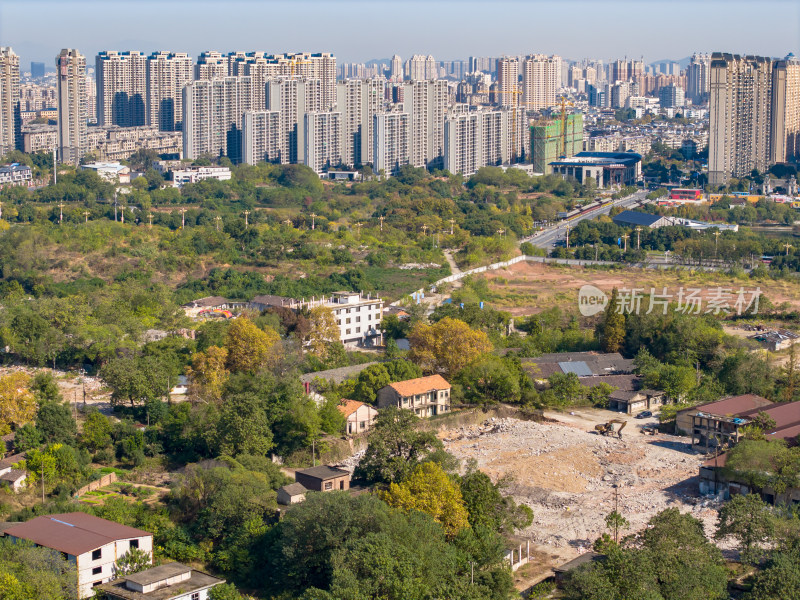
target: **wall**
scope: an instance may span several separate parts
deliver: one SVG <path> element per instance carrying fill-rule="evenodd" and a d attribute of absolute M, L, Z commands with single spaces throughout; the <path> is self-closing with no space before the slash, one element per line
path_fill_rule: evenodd
<path fill-rule="evenodd" d="M 78 489 L 75 494 L 76 497 L 83 495 L 88 492 L 93 491 L 106 486 L 117 481 L 118 478 L 116 473 L 112 472 L 102 477 L 98 480 L 92 482 Z"/>

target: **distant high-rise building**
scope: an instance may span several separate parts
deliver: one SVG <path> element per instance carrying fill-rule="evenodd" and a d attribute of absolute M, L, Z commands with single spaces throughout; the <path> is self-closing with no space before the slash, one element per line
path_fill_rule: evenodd
<path fill-rule="evenodd" d="M 341 132 L 342 136 L 341 145 L 341 159 L 344 164 L 351 166 L 371 164 L 373 160 L 372 146 L 373 138 L 374 115 L 382 111 L 384 102 L 385 88 L 385 79 L 367 79 L 365 80 L 350 80 L 337 83 L 337 110 L 342 113 Z"/>
<path fill-rule="evenodd" d="M 772 121 L 770 163 L 779 163 L 800 160 L 800 60 L 792 55 L 785 59 L 775 62 L 773 69 L 773 78 Z"/>
<path fill-rule="evenodd" d="M 591 66 L 587 66 L 584 70 L 584 76 L 588 85 L 593 85 L 597 80 L 597 69 Z"/>
<path fill-rule="evenodd" d="M 323 85 L 319 79 L 299 80 L 301 79 L 279 78 L 269 82 L 267 86 L 267 110 L 272 111 L 278 111 L 281 119 L 281 140 L 282 146 L 280 156 L 281 163 L 285 164 L 290 163 L 295 164 L 304 162 L 304 134 L 305 122 L 304 115 L 308 112 L 325 112 L 323 106 Z"/>
<path fill-rule="evenodd" d="M 710 77 L 710 64 L 711 56 L 708 54 L 699 54 L 695 53 L 691 58 L 688 66 L 686 75 L 687 81 L 686 96 L 690 99 L 693 104 L 703 104 L 708 101 Z"/>
<path fill-rule="evenodd" d="M 633 95 L 630 82 L 626 81 L 618 81 L 610 86 L 610 106 L 613 108 L 623 108 L 629 96 Z"/>
<path fill-rule="evenodd" d="M 19 58 L 10 47 L 0 47 L 0 157 L 12 150 L 21 148 L 22 142 L 20 108 L 20 79 Z"/>
<path fill-rule="evenodd" d="M 521 103 L 519 84 L 519 62 L 517 58 L 507 57 L 497 58 L 497 88 L 496 92 L 497 98 L 496 103 L 500 106 L 517 106 Z"/>
<path fill-rule="evenodd" d="M 626 81 L 629 79 L 628 70 L 628 60 L 616 60 L 609 65 L 611 69 L 610 77 L 609 78 L 611 83 L 614 83 L 618 81 Z"/>
<path fill-rule="evenodd" d="M 769 167 L 771 148 L 770 144 L 772 96 L 772 59 L 755 56 L 742 56 L 716 52 L 711 55 L 710 91 L 709 158 L 708 162 L 709 180 L 710 185 L 724 185 L 731 176 L 742 177 L 750 174 L 753 168 L 763 172 Z"/>
<path fill-rule="evenodd" d="M 659 88 L 659 100 L 662 108 L 682 108 L 685 103 L 685 94 L 683 89 L 673 84 L 672 84 Z"/>
<path fill-rule="evenodd" d="M 123 127 L 143 126 L 147 123 L 146 99 L 147 95 L 146 57 L 142 51 L 104 51 L 97 55 L 95 73 L 97 85 L 97 110 L 98 124 L 102 126 L 117 125 Z"/>
<path fill-rule="evenodd" d="M 217 51 L 204 51 L 199 56 L 194 68 L 195 72 L 194 78 L 197 80 L 208 80 L 216 78 L 225 77 L 229 75 L 228 68 L 228 58 Z"/>
<path fill-rule="evenodd" d="M 378 113 L 374 117 L 373 134 L 374 170 L 377 174 L 382 171 L 387 175 L 395 175 L 402 166 L 409 164 L 410 157 L 411 115 L 405 112 L 395 111 Z"/>
<path fill-rule="evenodd" d="M 147 73 L 147 102 L 148 124 L 157 125 L 160 131 L 181 131 L 183 116 L 183 106 L 182 91 L 184 86 L 193 80 L 193 65 L 192 60 L 187 53 L 173 53 L 161 51 L 152 53 L 147 59 L 146 67 Z"/>
<path fill-rule="evenodd" d="M 403 77 L 403 70 L 401 57 L 396 54 L 391 58 L 390 75 L 390 79 L 393 81 L 402 81 Z"/>
<path fill-rule="evenodd" d="M 252 82 L 249 77 L 224 77 L 207 80 L 198 80 L 186 85 L 183 90 L 183 109 L 184 113 L 183 134 L 184 158 L 195 159 L 204 153 L 213 156 L 227 156 L 234 164 L 242 161 L 242 125 L 244 113 L 251 110 L 253 101 Z"/>
<path fill-rule="evenodd" d="M 45 63 L 41 62 L 31 62 L 31 76 L 33 79 L 42 78 L 45 76 Z"/>
<path fill-rule="evenodd" d="M 95 125 L 97 124 L 97 88 L 95 79 L 89 75 L 86 75 L 86 111 L 88 123 Z"/>
<path fill-rule="evenodd" d="M 604 108 L 608 108 L 610 105 L 610 97 L 607 84 L 597 84 L 595 85 L 587 85 L 588 104 L 593 107 Z"/>
<path fill-rule="evenodd" d="M 537 110 L 551 107 L 556 105 L 556 97 L 559 86 L 562 58 L 556 55 L 551 56 L 541 55 L 529 55 L 522 62 L 522 106 L 529 110 Z"/>
<path fill-rule="evenodd" d="M 448 83 L 444 80 L 412 81 L 403 85 L 403 111 L 411 115 L 410 126 L 410 164 L 416 167 L 442 167 L 444 136 L 444 122 L 449 100 Z"/>
<path fill-rule="evenodd" d="M 319 174 L 328 168 L 337 166 L 341 161 L 341 120 L 342 114 L 338 112 L 307 112 L 304 116 L 304 164 Z"/>
<path fill-rule="evenodd" d="M 445 122 L 444 168 L 452 173 L 459 173 L 468 178 L 483 166 L 496 166 L 510 161 L 509 150 L 511 146 L 509 123 L 514 109 L 498 109 L 465 112 L 448 116 Z"/>
<path fill-rule="evenodd" d="M 405 73 L 405 79 L 412 81 L 422 81 L 438 79 L 438 68 L 432 55 L 414 55 L 406 62 Z"/>
<path fill-rule="evenodd" d="M 75 49 L 63 49 L 56 58 L 57 80 L 58 146 L 58 154 L 62 163 L 77 164 L 86 152 L 88 142 L 87 131 L 86 58 Z"/>
<path fill-rule="evenodd" d="M 253 165 L 263 162 L 273 162 L 280 163 L 282 143 L 282 131 L 280 125 L 280 113 L 276 111 L 248 111 L 244 113 L 242 133 L 243 139 L 243 162 Z"/>

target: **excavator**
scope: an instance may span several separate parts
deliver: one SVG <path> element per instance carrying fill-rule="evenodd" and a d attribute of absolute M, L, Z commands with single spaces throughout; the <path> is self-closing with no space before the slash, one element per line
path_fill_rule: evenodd
<path fill-rule="evenodd" d="M 627 421 L 618 419 L 615 419 L 603 424 L 599 424 L 595 426 L 595 431 L 603 435 L 612 435 L 616 434 L 619 439 L 623 439 L 621 433 L 627 424 Z M 615 430 L 614 426 L 615 424 L 619 425 L 619 429 Z"/>

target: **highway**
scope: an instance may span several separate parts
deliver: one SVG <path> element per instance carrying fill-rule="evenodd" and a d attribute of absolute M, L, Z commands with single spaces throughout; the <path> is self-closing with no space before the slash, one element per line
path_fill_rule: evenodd
<path fill-rule="evenodd" d="M 579 222 L 585 219 L 591 219 L 604 214 L 609 214 L 611 208 L 618 206 L 622 208 L 627 208 L 644 201 L 645 197 L 648 192 L 645 190 L 640 190 L 631 195 L 612 202 L 612 203 L 602 208 L 574 218 L 568 222 L 564 221 L 558 223 L 544 230 L 533 235 L 519 240 L 522 242 L 530 242 L 536 246 L 550 251 L 555 245 L 557 241 L 565 239 L 567 223 L 571 229 Z"/>

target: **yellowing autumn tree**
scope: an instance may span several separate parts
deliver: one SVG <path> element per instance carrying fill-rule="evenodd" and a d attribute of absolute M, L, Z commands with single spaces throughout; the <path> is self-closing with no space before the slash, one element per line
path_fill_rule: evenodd
<path fill-rule="evenodd" d="M 15 372 L 0 378 L 0 435 L 4 435 L 10 432 L 11 425 L 20 426 L 33 420 L 37 411 L 37 403 L 33 394 L 30 390 L 31 378 L 23 372 Z"/>
<path fill-rule="evenodd" d="M 194 353 L 191 366 L 187 367 L 186 372 L 191 384 L 191 393 L 205 400 L 216 401 L 221 400 L 223 387 L 230 373 L 226 367 L 228 355 L 228 349 L 210 345 L 204 352 Z"/>
<path fill-rule="evenodd" d="M 416 510 L 428 514 L 443 527 L 448 536 L 452 538 L 462 529 L 469 527 L 468 515 L 459 486 L 453 482 L 437 463 L 428 462 L 417 466 L 412 475 L 400 484 L 391 483 L 388 491 L 380 492 L 381 498 L 389 505 L 405 511 Z"/>
<path fill-rule="evenodd" d="M 279 357 L 280 347 L 280 335 L 272 329 L 261 330 L 251 320 L 244 318 L 238 318 L 229 326 L 225 344 L 227 350 L 226 367 L 232 372 L 255 372 L 263 368 L 275 365 Z"/>
<path fill-rule="evenodd" d="M 412 330 L 409 336 L 410 347 L 409 358 L 426 372 L 441 372 L 447 377 L 454 376 L 463 368 L 477 359 L 480 355 L 491 351 L 493 346 L 485 332 L 471 329 L 468 324 L 461 320 L 445 317 L 433 325 L 418 323 Z"/>
<path fill-rule="evenodd" d="M 339 341 L 339 330 L 334 313 L 330 308 L 323 306 L 318 306 L 313 308 L 309 312 L 309 318 L 310 330 L 304 341 L 309 353 L 324 361 L 327 357 L 331 343 L 335 343 Z"/>

